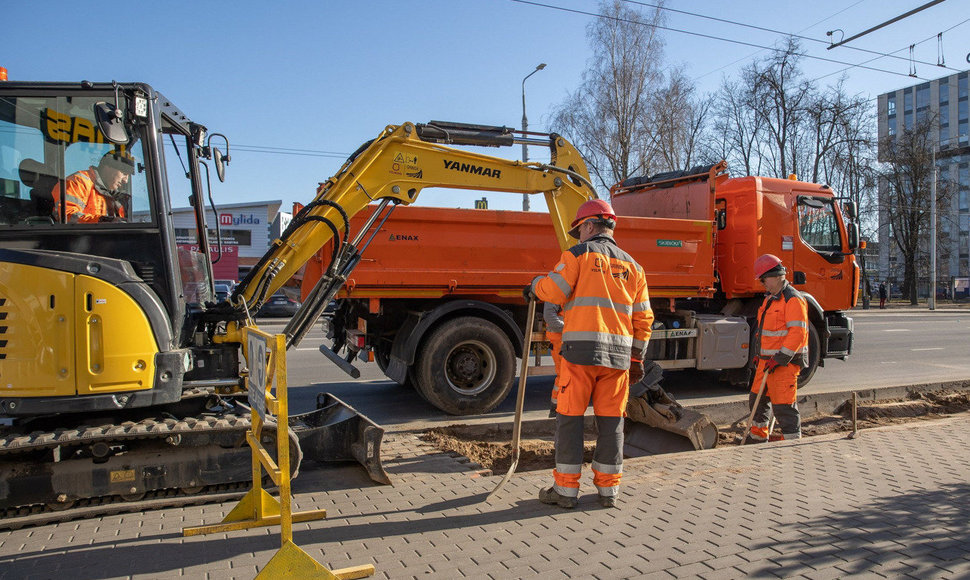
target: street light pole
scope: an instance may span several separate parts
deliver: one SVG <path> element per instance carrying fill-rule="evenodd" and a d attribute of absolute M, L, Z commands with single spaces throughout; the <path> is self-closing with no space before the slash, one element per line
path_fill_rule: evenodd
<path fill-rule="evenodd" d="M 936 306 L 937 243 L 937 202 L 936 198 L 937 186 L 936 147 L 932 147 L 931 170 L 932 174 L 931 185 L 931 197 L 930 218 L 931 222 L 930 235 L 930 293 L 928 303 L 929 310 L 935 310 Z"/>
<path fill-rule="evenodd" d="M 532 75 L 546 67 L 546 63 L 541 63 L 530 73 L 523 78 L 522 83 L 522 130 L 523 134 L 528 131 L 528 123 L 526 113 L 525 86 L 525 81 Z M 528 162 L 528 152 L 527 145 L 524 141 L 522 144 L 522 159 L 523 163 Z M 529 202 L 529 194 L 523 194 L 523 211 L 529 211 L 530 207 Z"/>

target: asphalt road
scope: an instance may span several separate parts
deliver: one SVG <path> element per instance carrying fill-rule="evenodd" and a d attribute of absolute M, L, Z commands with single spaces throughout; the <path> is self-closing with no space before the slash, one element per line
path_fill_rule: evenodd
<path fill-rule="evenodd" d="M 845 361 L 829 360 L 802 391 L 820 393 L 970 379 L 970 309 L 940 309 L 931 312 L 925 309 L 893 309 L 885 310 L 854 311 L 855 337 L 852 355 Z M 456 417 L 445 414 L 424 401 L 412 390 L 387 380 L 374 363 L 357 363 L 362 378 L 352 379 L 319 353 L 318 346 L 325 341 L 320 327 L 311 331 L 298 348 L 288 353 L 291 413 L 312 410 L 317 392 L 331 392 L 389 430 L 408 430 L 435 425 L 511 421 L 514 412 L 515 390 L 495 411 L 484 417 Z M 744 392 L 717 382 L 717 375 L 711 372 L 679 371 L 666 374 L 664 387 L 685 404 L 707 404 L 746 399 Z M 546 418 L 552 377 L 534 377 L 528 380 L 525 406 L 527 419 Z M 282 330 L 283 321 L 263 320 L 259 324 L 268 333 Z"/>

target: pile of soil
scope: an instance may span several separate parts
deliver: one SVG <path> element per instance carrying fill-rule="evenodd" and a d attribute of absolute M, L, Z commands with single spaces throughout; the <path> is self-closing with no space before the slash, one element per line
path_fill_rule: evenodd
<path fill-rule="evenodd" d="M 464 457 L 497 474 L 507 472 L 512 460 L 511 431 L 508 427 L 454 425 L 427 430 L 421 436 L 422 440 L 429 442 L 443 452 Z M 859 430 L 882 426 L 936 418 L 970 411 L 970 393 L 941 391 L 932 393 L 914 393 L 909 399 L 857 405 L 857 426 Z M 523 428 L 520 456 L 517 471 L 551 470 L 554 466 L 553 425 L 551 421 L 545 426 L 530 425 Z M 802 419 L 802 436 L 807 437 L 852 431 L 851 402 L 847 401 L 833 415 L 817 415 Z M 745 428 L 743 421 L 727 426 L 719 426 L 719 447 L 736 445 Z M 596 435 L 595 430 L 586 430 L 584 461 L 591 462 Z"/>

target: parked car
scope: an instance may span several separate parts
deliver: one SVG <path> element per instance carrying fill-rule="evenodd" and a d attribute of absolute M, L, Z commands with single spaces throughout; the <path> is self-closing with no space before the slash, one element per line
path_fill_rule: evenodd
<path fill-rule="evenodd" d="M 231 291 L 231 287 L 229 285 L 217 282 L 214 287 L 215 289 L 215 294 L 214 301 L 217 303 L 222 302 L 227 300 L 229 295 Z"/>
<path fill-rule="evenodd" d="M 218 279 L 213 282 L 217 285 L 224 285 L 228 287 L 231 292 L 238 284 L 237 280 L 222 279 Z"/>
<path fill-rule="evenodd" d="M 289 297 L 286 293 L 281 290 L 273 294 L 259 310 L 256 315 L 259 317 L 292 317 L 297 311 L 302 304 L 298 301 Z"/>

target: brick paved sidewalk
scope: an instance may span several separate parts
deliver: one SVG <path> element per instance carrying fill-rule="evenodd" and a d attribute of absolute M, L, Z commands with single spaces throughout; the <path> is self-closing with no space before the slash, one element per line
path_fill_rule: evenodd
<path fill-rule="evenodd" d="M 295 525 L 295 542 L 331 569 L 373 562 L 380 578 L 725 578 L 754 577 L 842 578 L 857 575 L 868 577 L 970 578 L 970 416 L 863 431 L 854 441 L 832 436 L 627 461 L 620 509 L 605 510 L 598 507 L 587 471 L 579 507 L 571 512 L 537 502 L 536 491 L 550 482 L 549 472 L 517 474 L 493 503 L 482 502 L 499 477 L 482 477 L 458 459 L 432 452 L 411 434 L 391 434 L 386 442 L 386 463 L 396 483 L 393 487 L 373 486 L 354 468 L 305 470 L 295 484 L 298 508 L 327 508 L 330 519 Z M 252 578 L 278 547 L 278 531 L 269 529 L 182 539 L 181 527 L 218 522 L 232 505 L 226 504 L 114 516 L 0 533 L 0 578 Z"/>

